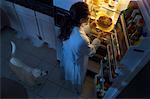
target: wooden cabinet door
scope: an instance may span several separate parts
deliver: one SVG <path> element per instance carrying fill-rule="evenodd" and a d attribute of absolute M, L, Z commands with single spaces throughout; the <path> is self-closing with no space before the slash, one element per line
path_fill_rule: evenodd
<path fill-rule="evenodd" d="M 55 30 L 54 19 L 51 17 L 47 15 L 37 12 L 36 11 L 36 16 L 39 28 L 40 34 L 42 38 L 43 41 L 47 43 L 48 43 L 48 47 L 50 48 L 54 48 L 55 50 L 56 46 L 55 48 L 56 44 L 56 39 L 55 41 L 56 37 Z"/>
<path fill-rule="evenodd" d="M 21 26 L 23 27 L 23 33 L 26 37 L 27 35 L 27 38 L 33 39 L 37 39 L 39 35 L 38 27 L 37 24 L 35 14 L 33 10 L 29 9 L 19 5 L 15 4 L 15 8 L 19 18 L 21 22 Z"/>
<path fill-rule="evenodd" d="M 9 19 L 10 25 L 10 27 L 14 29 L 18 32 L 22 32 L 22 29 L 20 20 L 18 18 L 15 8 L 13 3 L 6 1 L 3 2 L 3 8 L 5 9 L 3 9 L 7 14 Z"/>

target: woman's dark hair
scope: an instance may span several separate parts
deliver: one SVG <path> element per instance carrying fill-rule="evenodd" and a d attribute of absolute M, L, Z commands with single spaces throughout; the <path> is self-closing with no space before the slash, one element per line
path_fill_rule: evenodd
<path fill-rule="evenodd" d="M 69 13 L 70 11 L 70 18 L 68 18 L 68 19 L 61 28 L 61 34 L 59 35 L 59 39 L 63 41 L 67 40 L 68 39 L 69 39 L 71 33 L 74 26 L 78 26 L 79 28 L 80 24 L 81 26 L 80 19 L 84 18 L 87 19 L 89 14 L 90 14 L 88 7 L 88 5 L 86 3 L 82 2 L 78 2 L 74 4 L 71 6 Z"/>

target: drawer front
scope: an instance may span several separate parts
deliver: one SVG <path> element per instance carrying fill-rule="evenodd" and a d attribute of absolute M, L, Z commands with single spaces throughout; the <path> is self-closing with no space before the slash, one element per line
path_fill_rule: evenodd
<path fill-rule="evenodd" d="M 22 14 L 28 15 L 31 16 L 35 16 L 34 11 L 34 10 L 21 6 L 17 4 L 14 4 L 15 6 L 16 11 L 19 15 L 19 13 Z"/>

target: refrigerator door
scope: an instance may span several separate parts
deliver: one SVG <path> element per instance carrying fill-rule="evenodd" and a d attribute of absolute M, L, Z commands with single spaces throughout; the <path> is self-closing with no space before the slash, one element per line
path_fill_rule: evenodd
<path fill-rule="evenodd" d="M 147 36 L 150 36 L 150 25 L 149 27 L 150 23 L 150 1 L 148 0 L 140 0 L 137 2 L 143 17 L 145 21 L 144 32 L 147 32 L 148 33 Z"/>

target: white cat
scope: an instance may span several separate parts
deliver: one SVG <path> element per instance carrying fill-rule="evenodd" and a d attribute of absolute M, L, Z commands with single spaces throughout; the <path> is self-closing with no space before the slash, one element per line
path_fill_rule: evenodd
<path fill-rule="evenodd" d="M 48 73 L 48 71 L 43 71 L 37 68 L 33 68 L 25 64 L 14 55 L 16 51 L 16 47 L 14 42 L 11 41 L 12 50 L 11 51 L 11 55 L 10 64 L 11 62 L 10 66 L 11 70 L 17 75 L 15 76 L 18 76 L 21 81 L 22 79 L 22 81 L 27 83 L 28 84 L 32 86 L 38 84 L 39 84 L 39 82 L 42 77 L 47 75 Z"/>

